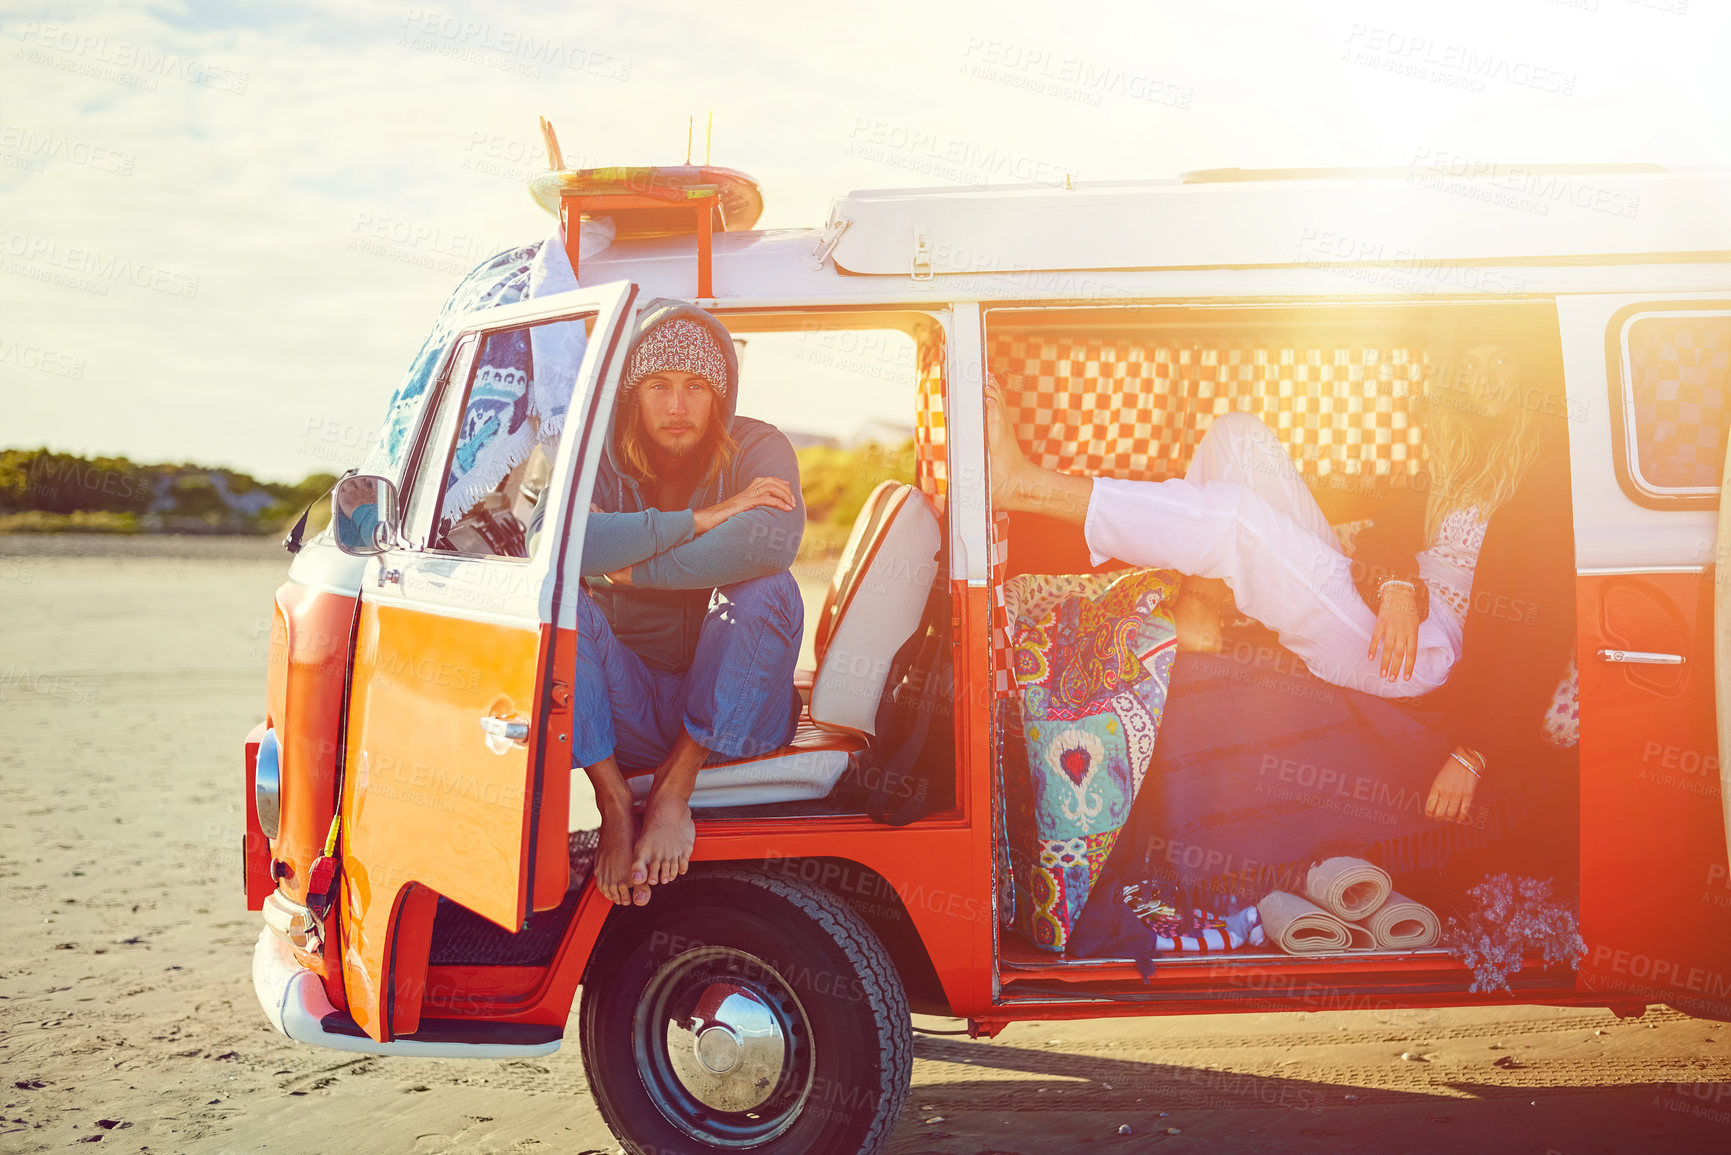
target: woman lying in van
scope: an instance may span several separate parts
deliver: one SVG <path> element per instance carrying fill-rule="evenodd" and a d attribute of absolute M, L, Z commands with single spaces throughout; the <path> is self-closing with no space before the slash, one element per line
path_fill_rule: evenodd
<path fill-rule="evenodd" d="M 1380 697 L 1418 697 L 1457 682 L 1443 698 L 1450 730 L 1463 736 L 1434 780 L 1426 811 L 1434 817 L 1465 822 L 1486 765 L 1520 755 L 1539 731 L 1545 707 L 1567 662 L 1573 631 L 1573 552 L 1566 445 L 1559 397 L 1522 386 L 1516 357 L 1504 343 L 1470 348 L 1455 379 L 1439 382 L 1428 397 L 1426 435 L 1435 482 L 1403 492 L 1363 534 L 1357 550 L 1386 560 L 1359 570 L 1372 581 L 1355 582 L 1354 566 L 1276 436 L 1253 415 L 1237 413 L 1217 417 L 1205 434 L 1185 478 L 1154 482 L 1078 477 L 1040 468 L 1027 460 L 1013 434 L 1001 389 L 989 387 L 987 413 L 995 509 L 1041 513 L 1081 525 L 1095 565 L 1114 558 L 1134 565 L 1175 569 L 1187 575 L 1185 595 L 1175 609 L 1181 628 L 1208 616 L 1208 578 L 1225 584 L 1242 612 L 1264 624 L 1321 679 Z"/>

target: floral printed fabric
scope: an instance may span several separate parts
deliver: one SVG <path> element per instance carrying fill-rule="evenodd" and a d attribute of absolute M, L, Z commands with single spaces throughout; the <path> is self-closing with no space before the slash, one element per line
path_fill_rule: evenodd
<path fill-rule="evenodd" d="M 1060 952 L 1117 839 L 1153 754 L 1176 645 L 1176 630 L 1168 607 L 1180 580 L 1172 570 L 1138 570 L 1115 576 L 1090 577 L 1025 575 L 1011 582 L 1015 610 L 1012 661 L 1021 708 L 1028 788 L 1011 790 L 1012 859 L 1018 887 L 1027 887 L 1016 903 L 1017 927 L 1040 947 Z"/>
<path fill-rule="evenodd" d="M 1567 667 L 1547 707 L 1543 724 L 1543 738 L 1552 746 L 1567 748 L 1578 745 L 1580 728 L 1579 693 L 1579 674 L 1576 656 L 1572 651 Z"/>

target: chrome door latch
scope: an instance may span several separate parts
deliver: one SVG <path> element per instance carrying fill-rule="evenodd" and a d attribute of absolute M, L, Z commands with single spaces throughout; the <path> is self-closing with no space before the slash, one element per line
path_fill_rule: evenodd
<path fill-rule="evenodd" d="M 505 754 L 512 745 L 527 746 L 531 730 L 527 721 L 491 716 L 482 716 L 479 723 L 486 736 L 485 741 L 489 750 L 497 754 Z"/>
<path fill-rule="evenodd" d="M 1669 666 L 1681 666 L 1687 664 L 1684 655 L 1667 653 L 1636 651 L 1602 648 L 1597 651 L 1598 660 L 1614 664 L 1639 664 Z"/>
<path fill-rule="evenodd" d="M 382 564 L 377 577 L 377 585 L 382 588 L 388 583 L 400 585 L 403 572 L 399 569 L 385 568 Z"/>

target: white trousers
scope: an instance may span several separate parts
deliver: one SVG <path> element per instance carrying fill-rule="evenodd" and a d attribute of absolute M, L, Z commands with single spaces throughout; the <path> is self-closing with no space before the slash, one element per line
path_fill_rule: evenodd
<path fill-rule="evenodd" d="M 1185 478 L 1154 483 L 1096 478 L 1083 530 L 1096 565 L 1112 557 L 1140 566 L 1175 569 L 1187 574 L 1224 580 L 1242 611 L 1275 631 L 1285 647 L 1299 656 L 1314 674 L 1333 684 L 1385 697 L 1415 696 L 1441 687 L 1461 650 L 1461 627 L 1451 614 L 1431 613 L 1418 629 L 1418 656 L 1411 679 L 1386 680 L 1368 651 L 1377 616 L 1353 588 L 1349 560 L 1277 437 L 1255 416 L 1238 412 L 1217 417 L 1207 429 Z"/>

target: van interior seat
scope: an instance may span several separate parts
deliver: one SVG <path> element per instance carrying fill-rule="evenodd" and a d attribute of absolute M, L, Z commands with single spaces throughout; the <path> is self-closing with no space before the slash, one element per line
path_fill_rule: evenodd
<path fill-rule="evenodd" d="M 690 801 L 692 808 L 732 807 L 823 798 L 869 747 L 879 703 L 886 690 L 893 658 L 919 626 L 936 573 L 941 542 L 940 520 L 930 501 L 913 485 L 885 480 L 871 492 L 856 519 L 833 574 L 814 631 L 815 670 L 795 676 L 804 700 L 794 739 L 786 746 L 753 759 L 704 766 Z M 644 771 L 626 779 L 636 798 L 646 797 L 654 775 Z"/>

